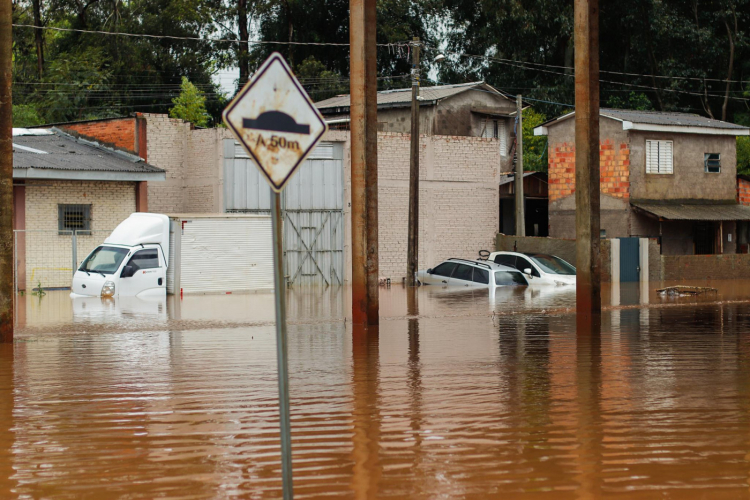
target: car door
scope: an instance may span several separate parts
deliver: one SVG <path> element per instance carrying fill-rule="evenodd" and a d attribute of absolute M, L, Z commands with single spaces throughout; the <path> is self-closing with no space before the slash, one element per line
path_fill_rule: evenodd
<path fill-rule="evenodd" d="M 473 273 L 474 267 L 470 265 L 464 264 L 458 264 L 451 277 L 449 283 L 450 285 L 461 286 L 469 286 L 473 285 Z"/>
<path fill-rule="evenodd" d="M 157 248 L 147 248 L 135 252 L 125 266 L 133 266 L 135 273 L 129 277 L 121 277 L 119 281 L 119 296 L 127 296 L 160 295 L 166 293 L 166 269 L 163 258 Z"/>
<path fill-rule="evenodd" d="M 452 262 L 444 262 L 433 269 L 431 274 L 427 275 L 424 280 L 424 284 L 437 285 L 446 285 L 450 282 L 450 277 L 456 267 L 456 263 Z"/>
<path fill-rule="evenodd" d="M 536 266 L 532 264 L 530 260 L 522 256 L 516 256 L 516 268 L 523 273 L 525 269 L 531 269 L 531 276 L 534 278 L 528 278 L 529 284 L 540 283 L 543 281 L 539 279 L 541 276 Z"/>

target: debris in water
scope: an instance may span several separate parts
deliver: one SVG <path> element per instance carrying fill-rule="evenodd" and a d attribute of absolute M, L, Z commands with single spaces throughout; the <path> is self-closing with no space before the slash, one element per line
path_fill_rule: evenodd
<path fill-rule="evenodd" d="M 709 287 L 688 286 L 682 285 L 675 286 L 672 286 L 656 290 L 660 295 L 675 296 L 681 297 L 688 296 L 694 296 L 709 293 L 717 293 L 717 289 Z"/>

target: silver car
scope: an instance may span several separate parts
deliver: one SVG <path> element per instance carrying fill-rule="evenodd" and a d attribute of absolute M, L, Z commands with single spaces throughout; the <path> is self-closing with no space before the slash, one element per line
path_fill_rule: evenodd
<path fill-rule="evenodd" d="M 420 283 L 426 285 L 476 287 L 517 286 L 528 286 L 528 281 L 520 271 L 490 262 L 451 258 L 430 269 L 418 271 L 417 276 Z"/>

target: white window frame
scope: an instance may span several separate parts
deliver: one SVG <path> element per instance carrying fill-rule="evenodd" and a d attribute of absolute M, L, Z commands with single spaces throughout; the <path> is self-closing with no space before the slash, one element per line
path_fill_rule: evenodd
<path fill-rule="evenodd" d="M 704 153 L 704 172 L 707 173 L 713 174 L 717 174 L 721 173 L 721 153 Z M 715 160 L 718 161 L 718 171 L 716 172 L 711 172 L 708 170 L 709 168 L 708 164 L 710 155 L 717 155 L 719 159 Z"/>
<path fill-rule="evenodd" d="M 507 124 L 505 119 L 489 117 L 484 119 L 484 124 L 481 137 L 486 138 L 497 138 L 499 141 L 500 153 L 503 157 L 507 156 Z"/>
<path fill-rule="evenodd" d="M 673 141 L 665 140 L 646 140 L 646 174 L 666 175 L 673 174 Z"/>

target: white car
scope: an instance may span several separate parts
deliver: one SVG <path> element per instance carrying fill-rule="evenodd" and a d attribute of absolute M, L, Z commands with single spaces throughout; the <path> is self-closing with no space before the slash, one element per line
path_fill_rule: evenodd
<path fill-rule="evenodd" d="M 498 251 L 489 254 L 488 261 L 500 265 L 521 271 L 528 279 L 530 285 L 576 285 L 576 268 L 559 257 L 545 254 Z"/>
<path fill-rule="evenodd" d="M 450 258 L 433 268 L 418 271 L 417 278 L 422 285 L 477 287 L 493 288 L 497 286 L 527 286 L 529 283 L 522 273 L 515 269 L 489 262 Z"/>

